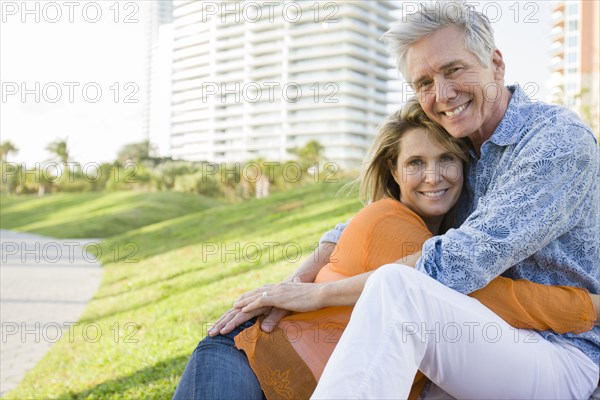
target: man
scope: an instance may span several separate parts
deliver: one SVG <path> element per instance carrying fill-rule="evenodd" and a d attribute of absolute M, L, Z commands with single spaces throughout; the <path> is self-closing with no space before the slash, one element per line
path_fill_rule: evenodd
<path fill-rule="evenodd" d="M 591 131 L 572 113 L 560 107 L 531 102 L 518 86 L 504 87 L 505 63 L 495 44 L 488 18 L 459 2 L 422 5 L 416 13 L 405 16 L 385 36 L 406 80 L 411 83 L 426 114 L 456 138 L 467 138 L 472 146 L 468 183 L 472 193 L 457 217 L 462 226 L 426 241 L 420 254 L 403 263 L 416 263 L 416 268 L 382 267 L 369 278 L 353 314 L 352 319 L 325 370 L 313 398 L 407 398 L 417 368 L 427 374 L 438 390 L 459 398 L 588 398 L 598 383 L 598 365 L 600 361 L 600 326 L 582 335 L 514 330 L 475 300 L 463 295 L 483 287 L 499 274 L 515 279 L 527 279 L 544 284 L 580 286 L 596 294 L 600 291 L 600 207 L 599 150 Z M 322 240 L 335 243 L 343 227 L 326 234 Z"/>

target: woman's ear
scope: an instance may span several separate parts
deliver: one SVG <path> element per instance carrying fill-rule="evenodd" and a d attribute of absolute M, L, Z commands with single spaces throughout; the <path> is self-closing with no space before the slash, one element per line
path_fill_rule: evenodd
<path fill-rule="evenodd" d="M 399 184 L 399 178 L 397 174 L 397 165 L 395 165 L 396 163 L 391 160 L 388 159 L 387 161 L 388 167 L 390 171 L 395 182 Z"/>

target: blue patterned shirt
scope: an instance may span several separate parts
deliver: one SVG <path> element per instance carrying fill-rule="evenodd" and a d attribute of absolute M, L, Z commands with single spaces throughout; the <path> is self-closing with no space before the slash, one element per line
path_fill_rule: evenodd
<path fill-rule="evenodd" d="M 473 150 L 467 181 L 470 193 L 469 199 L 460 202 L 457 221 L 460 226 L 425 242 L 416 268 L 449 287 L 463 293 L 470 293 L 483 287 L 498 275 L 516 279 L 525 279 L 546 285 L 566 285 L 585 288 L 594 293 L 600 293 L 600 151 L 590 129 L 582 123 L 576 115 L 562 107 L 531 101 L 518 85 L 508 88 L 513 94 L 503 119 L 491 137 L 482 144 L 480 158 Z M 550 331 L 540 332 L 547 340 L 569 343 L 580 349 L 596 363 L 600 364 L 600 327 L 596 326 L 590 331 L 579 335 L 569 334 L 559 335 Z M 335 242 L 344 225 L 338 225 L 335 229 L 324 235 L 322 240 Z"/>

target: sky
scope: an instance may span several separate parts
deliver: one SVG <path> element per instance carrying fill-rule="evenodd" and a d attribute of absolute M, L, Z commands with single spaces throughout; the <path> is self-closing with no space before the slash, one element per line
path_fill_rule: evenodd
<path fill-rule="evenodd" d="M 54 140 L 67 139 L 73 160 L 81 164 L 114 161 L 118 150 L 125 144 L 145 140 L 142 132 L 145 91 L 146 5 L 142 2 L 108 0 L 92 1 L 0 1 L 0 141 L 11 140 L 20 151 L 8 160 L 33 167 L 34 163 L 50 160 L 51 155 L 45 148 Z M 496 45 L 502 51 L 506 65 L 506 83 L 519 82 L 530 96 L 541 101 L 546 100 L 548 91 L 544 84 L 549 79 L 550 49 L 550 14 L 548 2 L 518 1 L 494 1 L 467 2 L 485 13 L 493 23 L 496 35 Z"/>

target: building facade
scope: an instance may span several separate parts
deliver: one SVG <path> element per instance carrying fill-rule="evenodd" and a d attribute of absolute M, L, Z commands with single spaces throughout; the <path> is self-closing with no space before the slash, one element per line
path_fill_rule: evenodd
<path fill-rule="evenodd" d="M 257 159 L 280 161 L 292 158 L 289 149 L 301 147 L 309 141 L 316 140 L 325 148 L 324 157 L 345 167 L 355 167 L 362 161 L 379 125 L 386 116 L 388 83 L 393 66 L 379 37 L 390 27 L 394 5 L 388 1 L 299 2 L 295 1 L 255 2 L 200 2 L 181 0 L 174 2 L 171 114 L 171 154 L 173 158 L 197 161 L 234 162 Z"/>
<path fill-rule="evenodd" d="M 552 54 L 551 101 L 556 103 L 563 104 L 578 113 L 594 130 L 598 137 L 598 120 L 600 113 L 600 101 L 599 97 L 600 85 L 600 3 L 596 1 L 584 0 L 565 0 L 552 2 Z"/>
<path fill-rule="evenodd" d="M 143 121 L 143 131 L 146 138 L 152 145 L 154 156 L 164 157 L 170 155 L 170 106 L 173 35 L 172 30 L 173 0 L 154 0 L 142 3 L 145 12 L 146 34 L 146 88 Z"/>

